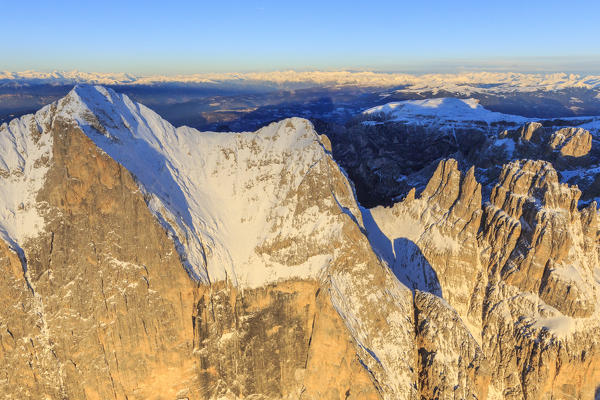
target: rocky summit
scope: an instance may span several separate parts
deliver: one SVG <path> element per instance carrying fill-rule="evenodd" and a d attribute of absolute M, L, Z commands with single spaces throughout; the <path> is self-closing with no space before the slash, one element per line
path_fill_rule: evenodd
<path fill-rule="evenodd" d="M 398 197 L 385 192 L 387 204 L 367 209 L 359 204 L 354 186 L 337 160 L 335 146 L 306 119 L 289 118 L 249 133 L 202 132 L 186 127 L 176 128 L 148 108 L 105 87 L 80 85 L 51 105 L 0 126 L 0 355 L 0 397 L 7 399 L 570 399 L 594 400 L 600 397 L 600 233 L 594 182 L 584 179 L 586 203 L 576 183 L 579 170 L 598 160 L 593 136 L 585 128 L 553 127 L 525 120 L 498 122 L 501 114 L 487 116 L 502 130 L 474 140 L 471 115 L 454 130 L 411 126 L 401 113 L 403 130 L 425 133 L 425 142 L 440 145 L 427 150 L 429 169 L 407 155 L 401 167 L 427 177 Z M 364 166 L 380 162 L 377 157 L 356 162 L 350 176 L 367 177 Z M 451 102 L 453 114 L 465 107 L 480 112 L 475 102 Z M 415 137 L 394 138 L 397 148 L 411 148 Z M 385 125 L 365 124 L 368 135 L 392 128 Z M 371 152 L 369 135 L 362 138 L 365 157 Z M 389 168 L 390 159 L 377 164 Z"/>

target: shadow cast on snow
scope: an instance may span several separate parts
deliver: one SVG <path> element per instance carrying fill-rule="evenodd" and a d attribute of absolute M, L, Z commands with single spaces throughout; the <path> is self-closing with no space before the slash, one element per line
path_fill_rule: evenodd
<path fill-rule="evenodd" d="M 425 257 L 418 245 L 408 238 L 400 237 L 391 239 L 385 235 L 377 224 L 372 215 L 370 210 L 361 207 L 361 212 L 369 240 L 374 250 L 378 256 L 386 262 L 400 282 L 412 290 L 418 290 L 431 293 L 439 297 L 443 297 L 441 286 L 437 274 Z"/>

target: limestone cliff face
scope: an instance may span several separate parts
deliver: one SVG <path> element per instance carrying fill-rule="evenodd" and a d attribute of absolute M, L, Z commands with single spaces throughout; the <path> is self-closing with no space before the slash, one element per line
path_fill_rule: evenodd
<path fill-rule="evenodd" d="M 501 133 L 501 136 L 507 136 L 515 140 L 523 142 L 531 142 L 539 144 L 548 138 L 544 128 L 542 124 L 538 122 L 528 122 L 519 128 L 515 130 L 505 131 Z"/>
<path fill-rule="evenodd" d="M 176 195 L 159 201 L 163 209 L 154 208 L 164 192 L 152 191 L 167 181 L 151 183 L 147 175 L 135 176 L 98 145 L 118 154 L 112 146 L 130 139 L 114 127 L 120 127 L 119 116 L 82 110 L 84 100 L 73 94 L 43 110 L 43 116 L 27 117 L 1 133 L 35 139 L 46 146 L 25 162 L 16 166 L 25 171 L 34 164 L 43 169 L 31 203 L 15 207 L 13 214 L 35 212 L 38 219 L 27 235 L 16 235 L 3 219 L 7 242 L 2 242 L 2 268 L 1 355 L 5 368 L 0 391 L 5 398 L 95 399 L 256 397 L 261 398 L 417 398 L 417 366 L 411 292 L 402 286 L 376 257 L 362 231 L 361 217 L 350 184 L 328 154 L 327 139 L 316 136 L 307 121 L 288 120 L 256 136 L 235 139 L 228 149 L 222 141 L 201 149 L 221 160 L 208 172 L 248 151 L 252 157 L 255 175 L 247 175 L 248 163 L 232 164 L 224 173 L 238 176 L 234 191 L 263 191 L 275 179 L 280 189 L 268 220 L 274 228 L 248 244 L 255 245 L 255 254 L 284 268 L 313 262 L 323 270 L 311 270 L 302 278 L 287 282 L 285 269 L 276 283 L 252 266 L 232 264 L 241 275 L 255 274 L 267 283 L 254 288 L 232 283 L 235 274 L 205 282 L 195 273 L 208 265 L 190 266 L 186 244 L 198 239 L 209 261 L 217 239 L 199 228 L 195 239 L 177 229 L 177 222 L 160 218 L 171 215 L 185 223 L 191 220 L 173 213 Z M 281 141 L 310 145 L 313 151 L 296 160 Z M 247 207 L 240 222 L 258 220 L 257 208 Z M 223 223 L 217 216 L 240 211 L 226 208 L 202 224 Z M 294 171 L 279 168 L 281 160 L 299 161 Z M 131 128 L 139 114 L 125 115 L 121 121 Z M 3 185 L 22 179 L 8 170 Z M 260 203 L 258 196 L 240 200 Z M 87 105 L 106 98 L 92 98 Z M 24 142 L 37 150 L 33 141 Z M 289 226 L 298 228 L 293 236 Z M 208 270 L 219 271 L 213 264 Z"/>
<path fill-rule="evenodd" d="M 490 280 L 497 284 L 489 287 L 484 304 L 484 346 L 488 345 L 489 357 L 497 362 L 497 379 L 504 377 L 503 394 L 515 398 L 542 398 L 552 395 L 559 398 L 592 398 L 598 379 L 598 356 L 586 357 L 591 354 L 598 354 L 598 280 L 594 277 L 597 272 L 598 243 L 595 232 L 591 233 L 589 227 L 597 216 L 595 204 L 582 212 L 576 209 L 580 191 L 558 181 L 556 173 L 548 162 L 514 162 L 505 166 L 499 183 L 492 192 L 490 204 L 486 206 L 480 244 L 485 247 L 482 257 L 489 266 Z M 496 335 L 498 328 L 505 334 Z"/>
<path fill-rule="evenodd" d="M 581 213 L 576 209 L 580 193 L 578 189 L 558 182 L 558 177 L 549 163 L 528 161 L 523 163 L 517 162 L 506 166 L 501 177 L 501 183 L 493 189 L 486 215 L 502 212 L 517 222 L 514 229 L 520 231 L 519 237 L 513 248 L 509 242 L 503 244 L 503 251 L 508 257 L 501 270 L 502 280 L 523 290 L 538 294 L 542 300 L 567 315 L 578 317 L 590 316 L 594 313 L 597 300 L 594 295 L 593 281 L 591 277 L 593 266 L 597 265 L 597 252 L 586 253 L 583 249 L 585 238 L 581 224 Z M 491 223 L 489 229 L 496 230 Z"/>
<path fill-rule="evenodd" d="M 592 136 L 588 130 L 582 128 L 570 127 L 561 128 L 554 131 L 547 131 L 545 127 L 539 122 L 528 122 L 519 128 L 512 130 L 507 130 L 500 133 L 499 138 L 511 138 L 518 147 L 518 150 L 522 157 L 550 159 L 558 158 L 552 156 L 552 152 L 556 152 L 559 156 L 570 158 L 577 158 L 587 156 L 592 147 Z"/>
<path fill-rule="evenodd" d="M 487 276 L 479 262 L 477 235 L 482 215 L 481 204 L 481 186 L 475 179 L 472 168 L 463 177 L 455 160 L 441 161 L 420 197 L 415 198 L 414 191 L 410 192 L 406 199 L 390 208 L 379 207 L 371 210 L 374 224 L 367 226 L 371 239 L 385 256 L 385 243 L 391 243 L 393 252 L 388 253 L 387 257 L 397 275 L 410 287 L 435 294 L 447 300 L 458 312 L 468 325 L 475 326 L 480 325 L 480 307 L 478 299 L 482 296 Z M 378 230 L 384 235 L 383 243 L 376 238 Z"/>
<path fill-rule="evenodd" d="M 195 352 L 199 360 L 199 379 L 201 391 L 210 397 L 245 398 L 254 394 L 262 394 L 265 398 L 316 399 L 378 399 L 379 395 L 366 370 L 361 365 L 351 338 L 346 332 L 343 322 L 331 304 L 327 291 L 321 289 L 318 282 L 302 281 L 289 281 L 284 283 L 241 292 L 234 287 L 223 284 L 200 288 L 194 318 L 194 334 Z"/>
<path fill-rule="evenodd" d="M 479 398 L 486 398 L 491 377 L 488 364 L 476 339 L 471 335 L 456 311 L 438 296 L 416 290 L 415 295 L 415 307 L 417 343 L 419 355 L 419 383 L 421 398 L 433 399 L 438 398 L 452 398 L 456 399 Z"/>

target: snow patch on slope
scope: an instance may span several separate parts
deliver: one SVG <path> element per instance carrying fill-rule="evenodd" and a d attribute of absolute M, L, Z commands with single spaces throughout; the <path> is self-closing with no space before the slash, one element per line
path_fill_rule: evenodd
<path fill-rule="evenodd" d="M 29 238 L 37 236 L 44 228 L 44 220 L 37 207 L 36 196 L 43 185 L 52 155 L 52 136 L 45 133 L 45 127 L 49 125 L 49 106 L 46 106 L 34 115 L 27 115 L 0 126 L 0 237 L 17 250 Z"/>

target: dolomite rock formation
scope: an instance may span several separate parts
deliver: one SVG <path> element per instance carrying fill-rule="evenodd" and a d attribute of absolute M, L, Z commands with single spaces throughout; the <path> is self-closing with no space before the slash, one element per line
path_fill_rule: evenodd
<path fill-rule="evenodd" d="M 598 217 L 595 203 L 582 211 L 577 208 L 579 190 L 560 183 L 550 163 L 526 161 L 506 165 L 488 203 L 482 205 L 482 189 L 473 169 L 462 175 L 455 160 L 442 160 L 420 196 L 414 191 L 391 208 L 361 209 L 356 201 L 352 185 L 332 158 L 329 140 L 315 132 L 310 122 L 293 117 L 250 133 L 214 133 L 174 127 L 145 107 L 102 87 L 80 86 L 56 103 L 0 127 L 0 269 L 0 361 L 0 394 L 6 399 L 282 399 L 495 399 L 593 398 L 600 378 L 599 320 Z"/>
<path fill-rule="evenodd" d="M 396 204 L 390 208 L 380 207 L 370 210 L 374 223 L 367 225 L 367 230 L 375 247 L 388 262 L 396 274 L 409 287 L 432 293 L 446 299 L 461 316 L 466 323 L 474 326 L 479 325 L 480 313 L 472 308 L 480 307 L 476 301 L 485 287 L 486 274 L 478 259 L 478 246 L 477 235 L 482 214 L 481 205 L 481 186 L 475 181 L 473 168 L 463 178 L 455 160 L 446 160 L 441 162 L 419 198 L 411 191 L 404 201 Z M 391 251 L 386 251 L 386 245 L 391 245 Z M 381 240 L 375 236 L 378 232 L 382 236 Z"/>
<path fill-rule="evenodd" d="M 592 145 L 592 136 L 588 130 L 582 128 L 568 127 L 558 129 L 552 133 L 548 132 L 540 122 L 528 122 L 517 129 L 504 131 L 498 136 L 501 138 L 509 138 L 513 140 L 518 147 L 518 151 L 522 157 L 535 158 L 540 158 L 548 160 L 553 158 L 551 153 L 554 151 L 564 157 L 572 157 L 577 158 L 585 156 L 590 152 Z"/>
<path fill-rule="evenodd" d="M 418 249 L 409 256 L 395 257 L 394 271 L 417 288 L 433 288 L 428 282 L 437 279 L 440 288 L 427 294 L 443 304 L 442 296 L 461 323 L 445 330 L 452 322 L 439 325 L 435 339 L 446 344 L 437 346 L 430 343 L 420 352 L 434 360 L 438 358 L 460 360 L 468 353 L 473 361 L 469 369 L 457 363 L 448 371 L 450 362 L 438 367 L 432 362 L 421 388 L 431 388 L 425 398 L 444 397 L 436 392 L 449 385 L 446 380 L 448 376 L 476 376 L 477 382 L 485 387 L 479 394 L 486 393 L 489 398 L 521 399 L 556 398 L 593 398 L 600 378 L 599 359 L 599 288 L 597 212 L 595 203 L 580 212 L 577 207 L 580 191 L 559 182 L 556 172 L 548 162 L 540 161 L 515 162 L 504 166 L 499 182 L 492 191 L 489 204 L 481 205 L 481 193 L 471 170 L 463 177 L 454 160 L 443 160 L 419 198 L 412 191 L 404 201 L 389 208 L 378 207 L 369 211 L 374 219 L 366 226 L 373 243 L 383 242 L 377 235 L 378 229 L 392 242 L 400 243 L 407 240 L 417 244 Z M 419 283 L 428 269 L 430 278 Z M 440 351 L 456 351 L 449 357 Z M 431 370 L 443 371 L 431 377 Z M 445 320 L 439 314 L 433 321 Z M 418 290 L 415 299 L 424 296 Z M 467 387 L 477 387 L 473 380 Z"/>
<path fill-rule="evenodd" d="M 289 281 L 284 283 L 246 291 L 242 294 L 234 287 L 223 284 L 201 288 L 194 316 L 194 339 L 196 352 L 200 361 L 199 378 L 201 390 L 210 397 L 227 396 L 245 398 L 254 393 L 261 393 L 269 398 L 338 399 L 375 399 L 380 398 L 367 372 L 361 365 L 350 336 L 346 332 L 343 322 L 331 304 L 326 291 L 321 289 L 316 281 Z"/>
<path fill-rule="evenodd" d="M 559 151 L 562 156 L 581 157 L 588 154 L 592 145 L 592 136 L 589 131 L 581 128 L 563 128 L 554 132 L 550 138 L 549 146 L 554 150 Z"/>
<path fill-rule="evenodd" d="M 30 124 L 31 135 L 51 136 L 53 145 L 44 182 L 36 197 L 38 211 L 44 220 L 44 228 L 37 236 L 26 239 L 17 250 L 22 255 L 17 267 L 16 248 L 4 250 L 14 273 L 2 275 L 2 302 L 1 319 L 3 372 L 0 390 L 4 398 L 124 398 L 131 395 L 140 398 L 160 398 L 159 393 L 173 397 L 194 378 L 191 324 L 188 314 L 192 303 L 194 286 L 182 268 L 173 244 L 148 209 L 131 174 L 100 150 L 76 127 L 56 115 L 49 115 L 45 125 Z M 25 315 L 14 315 L 14 309 L 21 309 Z"/>
<path fill-rule="evenodd" d="M 538 122 L 528 122 L 519 128 L 515 130 L 502 132 L 500 136 L 507 136 L 515 140 L 519 140 L 523 142 L 531 142 L 539 144 L 543 142 L 547 137 L 545 130 L 542 124 Z"/>

